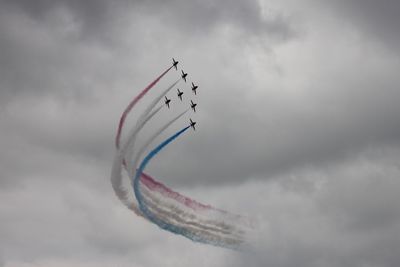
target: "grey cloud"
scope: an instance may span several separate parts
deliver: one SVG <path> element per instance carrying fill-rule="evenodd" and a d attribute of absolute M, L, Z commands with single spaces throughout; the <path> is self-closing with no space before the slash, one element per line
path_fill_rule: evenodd
<path fill-rule="evenodd" d="M 294 31 L 286 18 L 281 14 L 273 14 L 267 13 L 272 17 L 263 17 L 261 7 L 258 1 L 228 1 L 155 1 L 150 4 L 142 2 L 141 7 L 151 14 L 156 15 L 160 21 L 168 21 L 173 22 L 174 27 L 182 30 L 185 35 L 189 35 L 196 34 L 196 36 L 201 35 L 222 25 L 229 25 L 240 30 L 246 36 L 257 36 L 261 34 L 271 35 L 272 39 L 277 38 L 287 39 L 294 36 Z"/>
<path fill-rule="evenodd" d="M 2 1 L 0 33 L 1 63 L 0 86 L 1 102 L 5 102 L 14 97 L 23 94 L 39 96 L 50 94 L 68 101 L 86 101 L 92 97 L 94 88 L 98 90 L 112 88 L 131 73 L 125 70 L 131 68 L 131 62 L 125 61 L 125 53 L 137 55 L 138 66 L 148 66 L 149 55 L 145 60 L 141 49 L 154 44 L 149 40 L 150 36 L 170 39 L 177 48 L 166 48 L 169 52 L 182 50 L 179 46 L 192 36 L 202 36 L 203 41 L 213 37 L 212 32 L 221 25 L 232 24 L 243 35 L 256 37 L 263 33 L 271 34 L 272 38 L 289 38 L 293 32 L 288 21 L 278 14 L 270 18 L 263 18 L 258 3 L 254 1 L 243 3 L 239 1 L 235 3 L 210 3 L 201 1 L 189 3 L 176 1 L 155 3 L 149 3 L 121 1 L 110 3 L 106 1 L 61 1 Z M 133 44 L 127 37 L 127 30 L 135 38 Z M 235 40 L 226 40 L 226 45 Z M 135 67 L 138 75 L 142 74 Z M 193 44 L 200 41 L 196 39 Z"/>
<path fill-rule="evenodd" d="M 250 189 L 253 193 L 252 202 L 262 205 L 266 215 L 260 215 L 265 224 L 264 235 L 264 241 L 252 252 L 235 255 L 237 259 L 235 266 L 244 266 L 250 264 L 254 266 L 276 265 L 281 266 L 329 266 L 361 265 L 396 266 L 399 260 L 398 254 L 394 252 L 399 243 L 398 237 L 400 209 L 394 206 L 400 188 L 398 181 L 399 170 L 396 164 L 387 163 L 400 156 L 394 156 L 388 147 L 385 151 L 372 149 L 362 157 L 339 164 L 334 167 L 314 169 L 303 172 L 298 171 L 289 176 L 284 176 L 279 179 L 278 186 L 276 181 L 269 184 L 268 189 Z M 313 185 L 311 190 L 299 190 L 304 183 Z M 241 193 L 248 192 L 245 188 Z"/>
<path fill-rule="evenodd" d="M 345 18 L 346 20 L 360 28 L 366 33 L 371 34 L 375 37 L 378 42 L 381 42 L 396 50 L 399 46 L 400 38 L 399 40 L 400 32 L 400 19 L 398 15 L 400 9 L 400 5 L 399 1 L 393 0 L 376 1 L 370 0 L 364 1 L 352 0 L 350 1 L 326 1 L 325 6 L 332 8 L 337 16 Z"/>
<path fill-rule="evenodd" d="M 89 34 L 94 31 L 96 32 L 103 27 L 108 24 L 113 12 L 113 5 L 106 1 L 100 0 L 79 1 L 73 0 L 57 0 L 55 1 L 41 0 L 33 2 L 20 0 L 14 1 L 3 0 L 3 6 L 10 8 L 10 12 L 18 10 L 27 14 L 32 18 L 39 21 L 42 21 L 47 19 L 50 13 L 54 12 L 57 8 L 66 9 L 71 12 L 73 16 L 83 27 L 85 32 Z M 119 1 L 119 5 L 114 6 L 120 6 L 125 1 Z"/>
<path fill-rule="evenodd" d="M 397 64 L 393 64 L 388 70 L 382 65 L 359 67 L 357 75 L 345 66 L 339 66 L 340 70 L 330 73 L 333 78 L 314 76 L 312 86 L 306 88 L 309 97 L 294 103 L 288 97 L 268 99 L 268 94 L 259 93 L 259 99 L 251 101 L 241 94 L 248 88 L 244 81 L 235 84 L 215 85 L 202 81 L 206 88 L 229 88 L 218 93 L 214 92 L 209 102 L 200 104 L 206 105 L 207 115 L 199 122 L 199 130 L 191 140 L 174 146 L 176 150 L 170 152 L 170 161 L 167 155 L 154 170 L 159 176 L 163 174 L 183 183 L 213 184 L 217 182 L 240 182 L 245 176 L 268 177 L 297 168 L 312 165 L 317 165 L 338 161 L 344 161 L 361 153 L 368 146 L 390 145 L 398 146 L 400 135 L 398 115 L 400 111 L 395 99 L 399 99 L 399 92 L 396 88 L 399 82 L 395 71 Z M 179 161 L 180 168 L 174 169 L 168 167 Z M 189 181 L 189 176 L 197 178 Z M 285 91 L 284 87 L 276 90 Z M 248 110 L 241 110 L 244 106 Z"/>
<path fill-rule="evenodd" d="M 2 102 L 13 107 L 10 112 L 5 112 L 6 119 L 16 122 L 7 125 L 32 142 L 63 153 L 83 154 L 89 158 L 109 159 L 111 151 L 108 140 L 112 139 L 112 129 L 116 126 L 113 122 L 118 115 L 113 112 L 113 117 L 109 116 L 110 112 L 105 110 L 102 116 L 98 116 L 99 120 L 94 120 L 85 115 L 85 126 L 89 120 L 94 125 L 86 128 L 75 116 L 71 110 L 71 105 L 81 112 L 87 112 L 84 106 L 97 101 L 96 95 L 103 92 L 123 88 L 144 86 L 147 80 L 139 82 L 132 80 L 141 76 L 143 70 L 133 69 L 135 75 L 131 75 L 131 62 L 126 62 L 124 54 L 139 51 L 151 41 L 147 38 L 135 43 L 136 47 L 128 48 L 124 45 L 115 47 L 103 46 L 101 40 L 94 42 L 79 38 L 79 36 L 99 31 L 82 25 L 87 22 L 80 22 L 80 17 L 84 20 L 106 20 L 104 13 L 114 17 L 138 14 L 141 8 L 145 8 L 147 13 L 162 12 L 164 4 L 160 3 L 152 8 L 144 6 L 140 3 L 132 3 L 131 9 L 123 10 L 119 4 L 114 4 L 120 7 L 113 9 L 105 3 L 59 1 L 49 4 L 45 0 L 33 6 L 31 2 L 7 2 L 2 24 L 3 40 L 2 44 L 4 60 L 1 83 Z M 166 19 L 176 26 L 200 27 L 204 33 L 210 32 L 210 39 L 219 34 L 212 32 L 214 28 L 227 23 L 236 25 L 247 34 L 256 36 L 260 33 L 268 33 L 270 21 L 263 21 L 257 2 L 237 3 L 239 6 L 225 3 L 209 4 L 201 2 L 189 4 L 185 3 L 171 2 L 165 8 L 174 13 Z M 46 119 L 49 106 L 41 106 L 40 100 L 64 106 L 68 114 L 53 122 L 42 122 L 42 113 Z M 220 50 L 205 52 L 212 56 L 217 55 L 227 45 L 236 50 L 237 45 L 233 45 L 234 39 L 224 36 L 217 39 L 221 46 Z M 137 65 L 146 68 L 152 63 L 157 62 L 156 55 L 136 55 Z M 154 35 L 166 36 L 164 32 L 169 26 L 157 24 L 164 21 L 154 18 Z M 65 8 L 73 19 L 64 21 L 52 13 L 57 12 L 57 8 Z M 181 33 L 173 33 L 176 38 L 175 44 L 180 45 L 187 34 L 197 34 L 191 29 L 187 29 Z M 114 28 L 107 27 L 105 22 L 93 23 L 99 29 L 118 35 Z M 212 48 L 203 37 L 200 41 L 194 38 L 190 41 L 193 45 L 200 44 L 205 49 Z M 147 30 L 138 26 L 133 28 L 133 32 L 146 35 Z M 25 117 L 20 107 L 37 110 Z M 62 108 L 52 109 L 53 117 L 63 114 Z M 110 127 L 106 132 L 103 127 L 105 119 Z M 200 57 L 189 52 L 190 57 L 195 61 Z M 16 12 L 12 7 L 19 7 L 23 12 Z M 117 106 L 114 110 L 121 112 L 122 107 Z M 180 14 L 190 14 L 182 19 Z M 218 138 L 226 138 L 222 132 Z M 183 177 L 190 173 L 183 171 Z M 211 24 L 201 25 L 200 21 Z M 90 8 L 93 4 L 100 7 Z M 148 79 L 153 78 L 147 73 Z M 24 17 L 26 12 L 30 17 Z M 132 87 L 132 81 L 137 82 Z"/>
<path fill-rule="evenodd" d="M 110 201 L 112 194 L 99 191 L 82 185 L 78 180 L 45 182 L 36 180 L 25 182 L 23 187 L 1 192 L 1 196 L 8 199 L 14 205 L 9 205 L 4 202 L 0 203 L 0 213 L 9 219 L 1 221 L 0 233 L 5 241 L 0 249 L 1 253 L 6 256 L 5 264 L 15 261 L 47 266 L 46 259 L 67 263 L 73 259 L 85 266 L 113 264 L 123 266 L 131 264 L 158 266 L 165 266 L 165 257 L 170 264 L 200 266 L 214 264 L 221 266 L 263 266 L 267 265 L 292 266 L 326 266 L 363 265 L 395 266 L 399 259 L 396 250 L 398 246 L 399 212 L 397 197 L 400 190 L 398 160 L 398 149 L 372 149 L 362 157 L 329 167 L 320 167 L 277 177 L 268 183 L 253 181 L 240 185 L 196 190 L 207 200 L 245 214 L 251 214 L 258 219 L 258 231 L 254 241 L 255 248 L 241 252 L 235 252 L 197 244 L 162 231 L 131 214 L 115 201 Z M 99 183 L 108 183 L 104 179 Z M 189 194 L 195 194 L 191 188 Z M 158 251 L 156 258 L 153 251 Z"/>
<path fill-rule="evenodd" d="M 22 94 L 34 95 L 39 96 L 48 93 L 62 97 L 83 98 L 88 95 L 86 90 L 89 86 L 87 77 L 82 77 L 81 73 L 88 75 L 93 74 L 92 64 L 95 56 L 101 56 L 101 49 L 97 50 L 97 55 L 93 46 L 90 51 L 87 46 L 75 42 L 62 35 L 50 26 L 45 24 L 39 25 L 16 14 L 5 14 L 2 20 L 10 19 L 1 24 L 2 32 L 1 39 L 2 54 L 1 77 L 1 85 L 2 102 L 13 97 Z M 83 58 L 90 59 L 86 63 L 86 68 L 80 60 Z"/>
<path fill-rule="evenodd" d="M 13 261 L 28 264 L 65 266 L 71 257 L 78 260 L 75 265 L 122 265 L 165 266 L 165 258 L 173 265 L 266 266 L 344 266 L 365 265 L 394 266 L 399 260 L 393 248 L 398 248 L 398 199 L 399 126 L 398 53 L 376 43 L 372 35 L 363 35 L 361 44 L 353 35 L 365 31 L 395 44 L 397 19 L 388 11 L 387 20 L 374 10 L 397 9 L 393 1 L 386 8 L 369 2 L 362 6 L 355 1 L 326 4 L 306 12 L 308 1 L 297 15 L 302 22 L 302 35 L 298 38 L 293 21 L 285 16 L 293 11 L 290 1 L 274 12 L 262 14 L 258 1 L 159 1 L 153 2 L 101 1 L 1 1 L 0 22 L 0 126 L 2 130 L 0 160 L 0 234 L 1 238 L 0 257 L 4 265 L 13 267 Z M 155 158 L 147 172 L 174 188 L 178 187 L 191 196 L 196 194 L 205 202 L 240 213 L 260 216 L 263 227 L 261 252 L 239 254 L 199 245 L 161 231 L 124 210 L 112 193 L 109 177 L 113 152 L 113 138 L 120 113 L 131 98 L 169 64 L 171 55 L 180 60 L 180 67 L 189 72 L 190 80 L 200 85 L 196 99 L 199 109 L 171 128 L 163 137 L 186 125 L 189 116 L 198 121 L 198 131 L 189 132 Z M 149 132 L 186 106 L 171 93 L 173 105 L 153 121 L 144 133 Z M 180 75 L 173 71 L 149 94 L 128 119 L 129 127 L 149 99 Z M 324 20 L 312 13 L 331 9 L 333 5 L 340 10 L 348 8 L 349 13 Z M 344 15 L 357 26 L 348 31 L 342 28 Z M 186 102 L 191 97 L 189 85 L 181 83 Z M 356 160 L 369 156 L 370 149 L 373 155 L 363 163 Z M 154 257 L 154 251 L 160 251 L 163 260 Z"/>
<path fill-rule="evenodd" d="M 0 192 L 2 198 L 7 198 L 8 202 L 0 204 L 0 210 L 2 218 L 0 234 L 2 238 L 1 254 L 6 256 L 8 261 L 16 260 L 30 262 L 40 259 L 63 257 L 70 258 L 83 258 L 93 255 L 108 253 L 119 255 L 126 253 L 127 247 L 131 249 L 137 245 L 141 237 L 137 234 L 134 239 L 119 228 L 113 228 L 115 216 L 109 217 L 105 214 L 118 213 L 110 202 L 105 200 L 101 195 L 112 195 L 109 193 L 98 195 L 88 188 L 66 178 L 62 181 L 41 180 L 37 179 L 24 183 L 24 186 Z M 129 212 L 120 214 L 120 225 L 135 223 L 129 213 Z M 141 227 L 140 223 L 135 226 Z"/>
<path fill-rule="evenodd" d="M 89 35 L 94 33 L 98 34 L 102 33 L 108 35 L 107 30 L 115 31 L 115 28 L 109 28 L 107 27 L 113 25 L 122 17 L 128 14 L 131 16 L 139 16 L 144 14 L 148 14 L 163 23 L 168 22 L 172 22 L 174 28 L 182 30 L 185 35 L 189 35 L 205 33 L 220 25 L 232 25 L 244 31 L 246 35 L 270 34 L 274 37 L 278 37 L 286 39 L 292 36 L 294 32 L 288 22 L 288 18 L 283 16 L 283 14 L 275 14 L 271 12 L 266 12 L 268 17 L 263 17 L 261 7 L 258 1 L 194 1 L 153 1 L 149 2 L 141 1 L 133 1 L 121 0 L 111 3 L 107 1 L 87 1 L 65 0 L 52 1 L 43 0 L 33 3 L 30 1 L 2 1 L 9 6 L 16 7 L 38 20 L 43 20 L 52 12 L 57 8 L 64 8 L 70 11 L 74 18 L 82 25 L 84 33 Z"/>

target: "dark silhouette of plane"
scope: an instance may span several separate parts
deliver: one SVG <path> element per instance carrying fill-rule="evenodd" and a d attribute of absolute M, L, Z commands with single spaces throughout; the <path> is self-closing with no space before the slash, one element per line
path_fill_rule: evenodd
<path fill-rule="evenodd" d="M 183 92 L 181 92 L 178 88 L 177 91 L 178 93 L 177 94 L 180 100 L 182 101 L 182 98 Z"/>
<path fill-rule="evenodd" d="M 197 105 L 197 103 L 194 103 L 191 99 L 191 108 L 192 108 L 194 112 L 196 112 L 195 108 Z"/>
<path fill-rule="evenodd" d="M 196 89 L 199 87 L 196 85 L 194 85 L 193 81 L 192 84 L 192 90 L 196 96 Z"/>
<path fill-rule="evenodd" d="M 173 59 L 172 57 L 173 61 L 173 68 L 174 66 L 177 71 L 177 66 L 179 62 L 180 61 L 175 61 L 174 57 Z"/>
<path fill-rule="evenodd" d="M 195 130 L 195 126 L 196 122 L 192 121 L 192 119 L 190 119 L 190 127 L 194 128 L 192 129 Z"/>
<path fill-rule="evenodd" d="M 183 72 L 185 71 L 181 70 L 182 72 L 182 76 L 181 76 L 183 80 L 184 78 L 185 83 L 186 81 L 186 76 L 189 74 L 185 73 Z"/>
<path fill-rule="evenodd" d="M 165 104 L 166 104 L 169 109 L 170 107 L 169 105 L 171 100 L 172 99 L 168 99 L 166 95 L 165 97 Z"/>

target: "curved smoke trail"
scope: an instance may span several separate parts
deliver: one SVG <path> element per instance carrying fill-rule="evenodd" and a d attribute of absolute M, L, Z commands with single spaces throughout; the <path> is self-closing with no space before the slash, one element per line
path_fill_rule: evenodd
<path fill-rule="evenodd" d="M 150 211 L 157 217 L 162 219 L 166 224 L 170 224 L 186 231 L 184 236 L 196 241 L 204 243 L 227 247 L 233 247 L 234 244 L 238 248 L 244 241 L 244 236 L 245 232 L 233 232 L 230 226 L 222 222 L 216 224 L 215 222 L 209 223 L 204 220 L 199 220 L 197 214 L 188 213 L 172 205 L 166 205 L 164 198 L 156 198 L 152 197 L 151 199 L 145 199 L 145 204 Z M 140 189 L 146 194 L 147 188 L 144 187 Z"/>
<path fill-rule="evenodd" d="M 129 200 L 127 190 L 123 188 L 122 183 L 122 166 L 125 165 L 124 162 L 125 152 L 127 148 L 131 141 L 130 137 L 125 143 L 122 149 L 118 149 L 115 156 L 111 174 L 111 183 L 115 193 L 121 201 L 123 203 L 129 208 L 134 210 L 136 214 L 138 211 L 134 202 Z M 160 106 L 144 119 L 139 126 L 131 130 L 129 136 L 135 136 L 139 128 L 144 125 L 156 114 L 161 110 L 163 106 Z"/>
<path fill-rule="evenodd" d="M 150 137 L 148 139 L 145 143 L 139 150 L 136 155 L 135 159 L 132 161 L 132 157 L 128 157 L 127 160 L 132 162 L 132 168 L 133 167 L 135 167 L 129 170 L 132 171 L 136 170 L 138 161 L 141 156 L 150 144 L 163 132 L 174 122 L 184 115 L 184 114 L 188 112 L 189 109 L 188 109 L 181 113 L 173 119 L 165 124 L 161 127 Z M 133 175 L 134 173 L 132 172 L 130 176 L 132 179 L 133 181 Z M 132 155 L 133 154 L 129 155 L 132 156 Z"/>
<path fill-rule="evenodd" d="M 134 178 L 134 182 L 133 189 L 137 200 L 139 205 L 139 208 L 146 217 L 151 221 L 156 224 L 163 229 L 179 234 L 184 235 L 186 231 L 175 226 L 171 224 L 169 224 L 153 215 L 144 203 L 143 195 L 139 189 L 140 184 L 139 183 L 139 178 L 142 174 L 146 166 L 153 157 L 166 146 L 180 135 L 186 131 L 190 126 L 187 126 L 176 133 L 167 139 L 150 152 L 143 160 L 140 165 L 138 169 Z"/>
<path fill-rule="evenodd" d="M 186 110 L 160 128 L 139 150 L 134 160 L 132 161 L 136 139 L 137 135 L 149 120 L 160 111 L 163 106 L 153 109 L 163 96 L 177 84 L 182 79 L 179 79 L 159 94 L 138 118 L 135 125 L 128 135 L 124 145 L 120 147 L 122 129 L 127 116 L 134 106 L 172 67 L 172 65 L 150 84 L 137 96 L 131 101 L 124 111 L 120 119 L 115 142 L 117 150 L 112 169 L 111 183 L 116 194 L 121 201 L 138 215 L 147 219 L 164 229 L 177 234 L 182 235 L 194 241 L 224 247 L 236 248 L 244 242 L 245 226 L 241 221 L 242 217 L 197 202 L 170 189 L 147 174 L 143 173 L 144 169 L 151 159 L 166 146 L 189 128 L 189 126 L 181 130 L 163 142 L 149 153 L 143 160 L 136 171 L 137 163 L 149 144 L 169 126 L 187 112 Z M 139 205 L 139 208 L 135 201 L 122 184 L 122 167 L 126 169 L 131 181 L 135 197 Z"/>
<path fill-rule="evenodd" d="M 243 240 L 234 236 L 228 227 L 226 230 L 213 228 L 212 226 L 208 226 L 201 224 L 201 221 L 196 223 L 196 216 L 192 214 L 191 218 L 194 219 L 190 222 L 182 220 L 182 218 L 173 213 L 161 209 L 162 205 L 159 203 L 147 203 L 140 189 L 139 179 L 150 160 L 166 146 L 187 130 L 191 126 L 187 126 L 164 141 L 149 153 L 142 161 L 135 175 L 133 189 L 137 200 L 139 204 L 139 209 L 145 217 L 163 229 L 179 235 L 182 235 L 194 241 L 218 246 L 229 247 L 237 247 Z M 171 219 L 178 221 L 182 224 L 172 223 Z M 226 235 L 227 236 L 216 235 L 215 231 Z M 157 211 L 152 213 L 151 209 Z"/>
<path fill-rule="evenodd" d="M 112 185 L 115 193 L 123 204 L 134 211 L 137 214 L 139 214 L 136 204 L 133 199 L 129 199 L 127 191 L 123 186 L 122 175 L 122 166 L 124 166 L 131 178 L 134 174 L 129 171 L 134 169 L 132 169 L 132 164 L 130 164 L 130 160 L 126 160 L 126 155 L 128 150 L 128 159 L 130 156 L 129 152 L 134 150 L 134 147 L 137 134 L 145 125 L 163 106 L 161 106 L 154 111 L 149 115 L 149 114 L 154 107 L 166 93 L 167 93 L 181 80 L 179 79 L 172 84 L 163 91 L 150 103 L 146 109 L 140 116 L 137 120 L 136 124 L 133 128 L 128 135 L 128 139 L 122 147 L 122 149 L 117 148 L 117 152 L 114 161 L 112 169 L 111 180 Z M 174 119 L 167 123 L 167 127 L 183 115 L 186 111 Z M 134 98 L 138 100 L 138 97 Z M 148 177 L 144 177 L 145 180 Z M 138 102 L 136 100 L 135 104 Z"/>
<path fill-rule="evenodd" d="M 119 148 L 120 142 L 120 138 L 122 130 L 126 117 L 135 105 L 154 85 L 158 83 L 158 82 L 163 76 L 169 72 L 169 70 L 174 66 L 171 66 L 166 70 L 158 77 L 153 81 L 138 95 L 130 102 L 124 111 L 120 119 L 117 131 L 117 133 L 115 141 L 116 148 Z"/>
<path fill-rule="evenodd" d="M 135 126 L 131 131 L 132 132 L 128 135 L 128 139 L 122 151 L 119 149 L 120 143 L 120 139 L 122 130 L 126 117 L 132 109 L 143 96 L 166 74 L 172 67 L 170 67 L 151 83 L 138 95 L 134 99 L 126 108 L 121 116 L 119 125 L 116 137 L 116 146 L 117 150 L 112 169 L 111 176 L 111 182 L 115 193 L 122 203 L 132 210 L 137 214 L 139 214 L 135 203 L 129 200 L 127 190 L 123 188 L 122 181 L 122 164 L 129 170 L 130 166 L 129 163 L 124 160 L 125 155 L 125 151 L 132 151 L 135 143 L 135 139 L 137 134 L 144 125 L 164 106 L 160 107 L 149 116 L 148 115 L 154 107 L 166 93 L 172 89 L 181 79 L 179 79 L 172 84 L 168 87 L 151 102 L 147 108 L 141 115 L 138 119 Z M 128 166 L 125 166 L 127 162 Z"/>
<path fill-rule="evenodd" d="M 178 79 L 158 95 L 147 107 L 138 118 L 133 131 L 137 133 L 139 131 L 144 127 L 145 123 L 143 124 L 142 122 L 155 106 L 162 98 L 165 95 L 173 88 L 178 84 L 181 79 Z M 131 158 L 133 153 L 136 140 L 136 134 L 130 136 L 131 142 L 130 140 L 129 147 L 127 148 L 128 154 L 128 158 Z M 127 163 L 127 168 L 128 170 L 133 168 L 132 163 L 131 165 L 129 161 Z"/>
<path fill-rule="evenodd" d="M 233 214 L 223 210 L 215 208 L 210 205 L 206 205 L 196 201 L 179 193 L 172 190 L 163 184 L 155 180 L 150 176 L 142 172 L 141 178 L 141 182 L 149 189 L 154 192 L 158 192 L 165 197 L 172 199 L 181 204 L 191 209 L 199 212 L 202 211 L 210 211 L 215 214 L 212 216 L 219 219 L 223 218 L 227 220 L 231 220 L 231 219 L 243 221 L 242 216 Z M 133 162 L 132 166 L 135 168 L 128 169 L 130 170 L 129 176 L 132 177 L 132 183 L 134 175 L 133 171 L 137 169 L 137 164 L 140 158 L 149 145 L 167 128 L 174 122 L 187 112 L 189 110 L 186 110 L 170 121 L 158 129 L 140 148 L 136 155 L 135 159 L 133 160 L 127 156 L 126 161 Z M 216 220 L 204 220 L 203 223 L 218 225 L 226 229 L 229 228 L 229 226 L 225 224 L 221 225 L 220 221 Z M 178 210 L 176 209 L 174 210 L 178 213 L 182 213 L 183 209 Z M 234 227 L 230 227 L 231 234 L 235 231 Z M 210 213 L 206 214 L 210 216 Z"/>
<path fill-rule="evenodd" d="M 165 196 L 172 198 L 185 205 L 194 209 L 209 209 L 214 207 L 209 205 L 205 205 L 198 202 L 180 194 L 170 189 L 163 184 L 152 179 L 148 174 L 142 173 L 142 181 L 145 185 L 153 190 L 157 191 Z M 174 119 L 158 129 L 145 143 L 138 151 L 135 158 L 132 162 L 133 162 L 131 171 L 136 170 L 138 166 L 138 162 L 140 158 L 149 145 L 167 128 L 175 121 L 185 114 L 189 110 L 186 110 L 179 115 Z M 130 177 L 134 178 L 134 173 L 130 173 Z M 126 160 L 131 161 L 131 157 Z"/>

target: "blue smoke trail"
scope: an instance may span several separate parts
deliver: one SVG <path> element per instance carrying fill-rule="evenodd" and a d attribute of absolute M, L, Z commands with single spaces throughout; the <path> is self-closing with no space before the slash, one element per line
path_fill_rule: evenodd
<path fill-rule="evenodd" d="M 211 244 L 218 246 L 226 246 L 218 242 L 213 242 L 212 240 L 202 237 L 198 234 L 192 232 L 182 227 L 177 226 L 169 223 L 159 218 L 154 214 L 150 211 L 144 202 L 143 196 L 140 190 L 139 185 L 140 187 L 139 179 L 146 166 L 154 156 L 158 154 L 162 149 L 170 143 L 187 130 L 191 126 L 187 126 L 176 133 L 164 141 L 154 149 L 144 158 L 139 167 L 134 178 L 133 189 L 141 211 L 147 219 L 157 225 L 161 228 L 176 234 L 184 236 L 196 242 Z"/>

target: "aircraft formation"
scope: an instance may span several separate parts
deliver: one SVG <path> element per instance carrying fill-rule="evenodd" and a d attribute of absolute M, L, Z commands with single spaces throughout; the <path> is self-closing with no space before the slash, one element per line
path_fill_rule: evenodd
<path fill-rule="evenodd" d="M 195 85 L 194 82 L 191 82 L 191 89 L 194 95 L 198 95 L 196 91 L 198 87 L 198 85 Z M 183 102 L 183 94 L 185 93 L 178 88 L 177 91 L 177 95 L 181 102 L 182 100 Z M 194 111 L 192 112 L 196 112 L 196 109 L 197 103 L 194 103 L 193 100 L 190 100 L 190 108 Z M 188 73 L 185 73 L 182 69 L 181 72 L 182 73 L 181 77 L 185 82 L 186 84 L 187 80 Z M 176 69 L 174 70 L 178 70 L 178 65 L 179 61 L 176 61 L 173 57 L 172 60 L 173 61 L 172 66 Z M 168 108 L 170 108 L 170 105 L 171 99 L 168 99 L 166 95 L 165 97 L 165 101 L 164 101 Z M 190 127 L 192 127 L 194 131 L 196 122 L 192 121 L 192 119 L 190 119 Z"/>
<path fill-rule="evenodd" d="M 186 95 L 196 96 L 197 85 L 192 82 L 188 89 L 190 93 L 181 88 L 176 91 L 177 96 L 183 103 L 183 96 L 191 105 L 185 110 L 166 122 L 153 133 L 148 134 L 142 142 L 137 142 L 138 136 L 143 128 L 165 105 L 169 108 L 174 104 L 172 97 L 166 95 L 182 80 L 186 81 L 188 74 L 181 70 L 182 74 L 172 83 L 155 96 L 139 115 L 135 124 L 129 131 L 129 135 L 121 135 L 124 128 L 126 118 L 139 101 L 173 68 L 178 72 L 178 61 L 172 59 L 172 64 L 137 94 L 126 107 L 120 117 L 115 138 L 115 146 L 116 150 L 110 180 L 115 194 L 124 205 L 138 215 L 162 229 L 174 234 L 182 236 L 195 242 L 233 249 L 239 249 L 247 245 L 247 233 L 252 230 L 252 222 L 246 217 L 228 212 L 199 202 L 175 191 L 145 172 L 148 164 L 157 154 L 167 146 L 172 144 L 181 135 L 191 128 L 196 130 L 196 122 L 189 118 L 189 124 L 176 132 L 151 149 L 149 147 L 164 131 L 185 114 L 191 111 L 196 112 L 196 103 Z M 165 102 L 158 106 L 160 101 Z M 124 182 L 124 178 L 129 180 Z"/>

